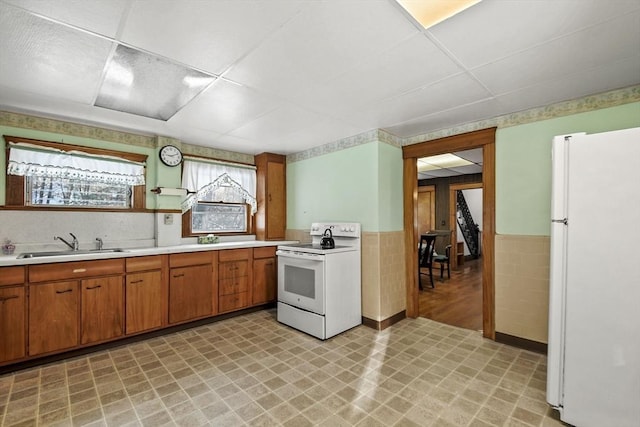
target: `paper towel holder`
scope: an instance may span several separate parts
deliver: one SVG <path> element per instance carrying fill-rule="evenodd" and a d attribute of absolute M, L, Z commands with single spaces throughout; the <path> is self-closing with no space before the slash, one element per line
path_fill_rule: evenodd
<path fill-rule="evenodd" d="M 188 194 L 194 194 L 195 192 L 182 188 L 161 187 L 157 187 L 150 190 L 150 192 L 154 193 L 158 195 L 169 196 L 185 196 Z"/>

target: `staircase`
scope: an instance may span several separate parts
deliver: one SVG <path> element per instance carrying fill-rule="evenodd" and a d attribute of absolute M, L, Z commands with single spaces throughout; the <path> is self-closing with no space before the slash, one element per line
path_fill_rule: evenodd
<path fill-rule="evenodd" d="M 457 191 L 457 223 L 471 254 L 474 259 L 479 257 L 479 241 L 478 237 L 479 229 L 478 225 L 474 222 L 462 191 Z"/>

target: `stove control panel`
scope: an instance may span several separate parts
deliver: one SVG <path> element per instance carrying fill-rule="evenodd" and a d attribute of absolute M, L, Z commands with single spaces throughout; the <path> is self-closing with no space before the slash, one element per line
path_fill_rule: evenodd
<path fill-rule="evenodd" d="M 332 233 L 333 237 L 345 237 L 360 238 L 360 223 L 347 223 L 327 222 L 325 223 L 312 223 L 310 233 L 313 236 L 320 236 L 324 234 L 325 230 L 329 229 Z"/>

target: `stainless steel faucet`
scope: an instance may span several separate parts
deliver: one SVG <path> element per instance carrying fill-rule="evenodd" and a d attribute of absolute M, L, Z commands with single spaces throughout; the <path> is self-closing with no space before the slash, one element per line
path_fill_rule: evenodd
<path fill-rule="evenodd" d="M 99 237 L 97 237 L 96 240 L 97 250 L 102 250 L 103 248 L 103 240 Z"/>
<path fill-rule="evenodd" d="M 78 251 L 79 249 L 79 243 L 76 237 L 73 233 L 69 233 L 73 238 L 72 242 L 70 243 L 61 237 L 58 236 L 54 236 L 54 240 L 60 240 L 67 245 L 70 249 L 74 251 Z"/>

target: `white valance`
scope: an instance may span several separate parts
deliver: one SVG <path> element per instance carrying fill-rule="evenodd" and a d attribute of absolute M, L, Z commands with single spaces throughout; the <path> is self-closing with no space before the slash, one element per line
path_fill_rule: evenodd
<path fill-rule="evenodd" d="M 182 211 L 185 212 L 192 208 L 199 200 L 207 200 L 213 194 L 221 189 L 225 189 L 241 199 L 245 203 L 250 204 L 252 208 L 252 214 L 257 212 L 256 189 L 256 172 L 254 167 L 248 167 L 238 166 L 223 162 L 204 162 L 193 160 L 185 160 L 183 164 L 182 187 L 193 193 L 182 204 Z M 212 200 L 228 202 L 236 200 Z"/>
<path fill-rule="evenodd" d="M 95 182 L 114 183 L 133 185 L 143 185 L 145 181 L 145 168 L 144 164 L 129 161 L 109 156 L 99 156 L 77 151 L 65 151 L 47 147 L 43 147 L 29 144 L 19 144 L 11 143 L 10 149 L 7 173 L 12 175 L 27 176 L 41 176 L 55 178 L 83 179 Z"/>

